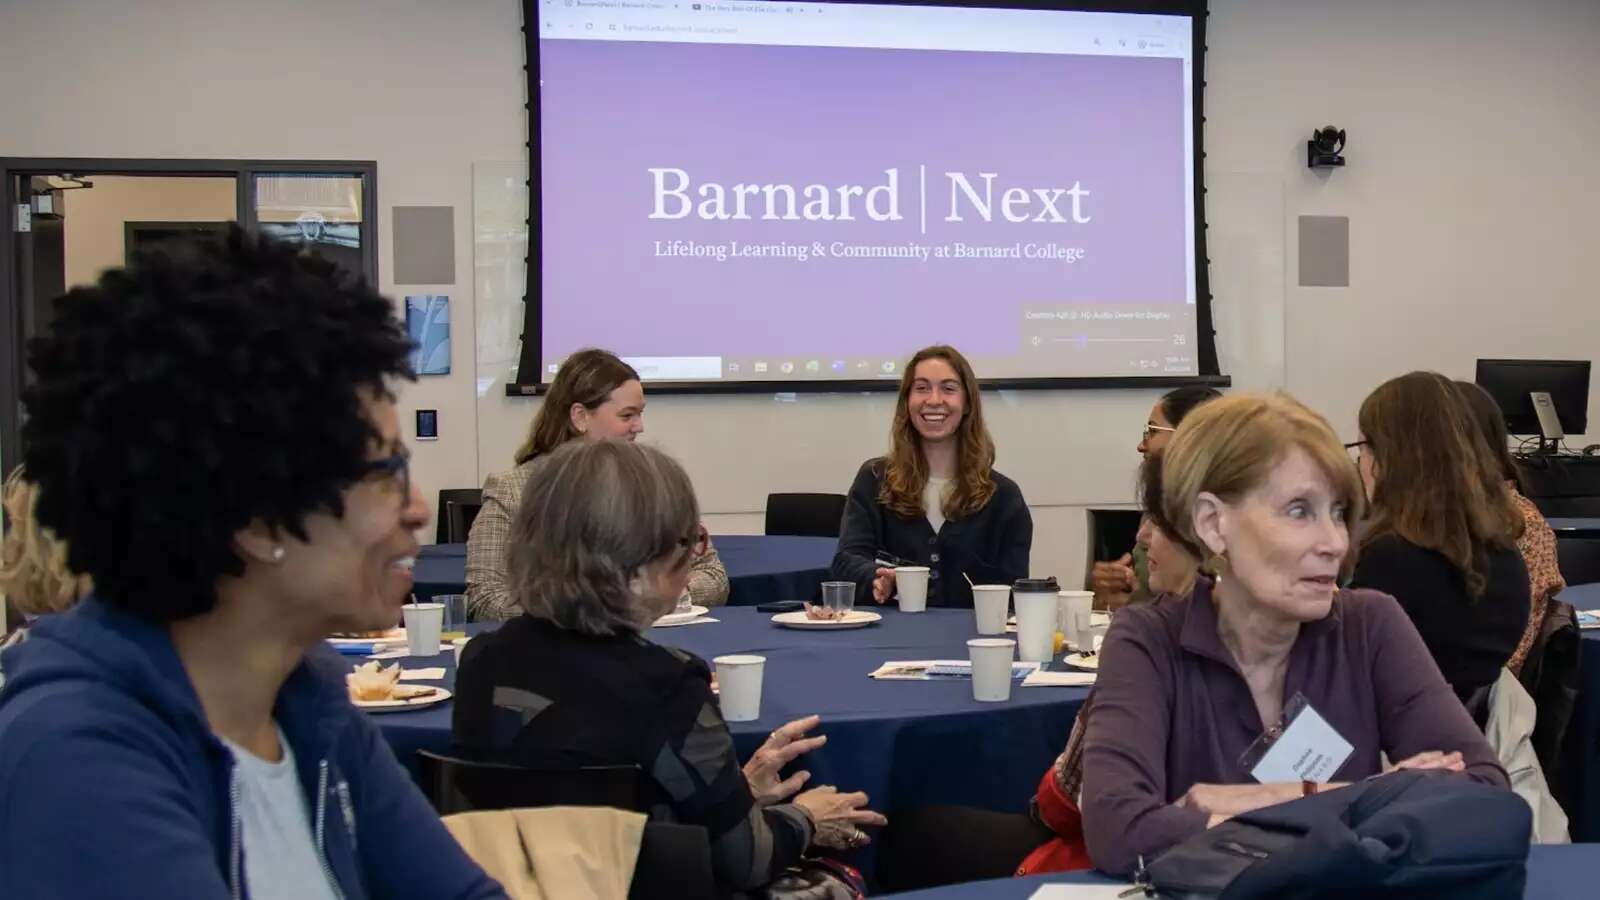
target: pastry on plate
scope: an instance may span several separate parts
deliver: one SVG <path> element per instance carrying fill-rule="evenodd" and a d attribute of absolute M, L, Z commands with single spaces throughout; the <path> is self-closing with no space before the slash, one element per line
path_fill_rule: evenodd
<path fill-rule="evenodd" d="M 347 674 L 347 685 L 351 699 L 361 701 L 377 701 L 394 699 L 400 676 L 400 667 L 398 663 L 386 667 L 376 660 L 361 664 L 353 671 Z"/>

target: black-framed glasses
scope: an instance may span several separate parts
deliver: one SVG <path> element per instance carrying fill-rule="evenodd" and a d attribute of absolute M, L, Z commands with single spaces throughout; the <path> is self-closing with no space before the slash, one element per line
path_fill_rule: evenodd
<path fill-rule="evenodd" d="M 1360 448 L 1367 446 L 1369 442 L 1366 440 L 1359 440 L 1348 442 L 1343 445 L 1353 460 L 1358 460 L 1360 455 Z"/>
<path fill-rule="evenodd" d="M 411 476 L 409 466 L 411 455 L 408 451 L 400 450 L 385 458 L 368 461 L 363 468 L 366 476 L 382 474 L 394 479 L 400 489 L 402 498 L 409 498 L 411 489 Z"/>

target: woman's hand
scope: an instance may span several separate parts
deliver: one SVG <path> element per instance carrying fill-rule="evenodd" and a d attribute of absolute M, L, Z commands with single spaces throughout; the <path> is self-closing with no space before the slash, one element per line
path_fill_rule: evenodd
<path fill-rule="evenodd" d="M 1212 816 L 1226 818 L 1298 798 L 1303 794 L 1303 787 L 1298 783 L 1231 785 L 1198 783 L 1192 786 L 1175 805 L 1182 807 L 1197 809 Z"/>
<path fill-rule="evenodd" d="M 894 594 L 895 580 L 894 568 L 880 567 L 875 570 L 875 576 L 872 583 L 873 599 L 880 604 L 886 603 Z"/>
<path fill-rule="evenodd" d="M 1091 574 L 1091 585 L 1094 592 L 1101 595 L 1130 594 L 1137 586 L 1136 575 L 1132 566 L 1132 554 L 1124 554 L 1121 558 L 1113 562 L 1095 562 Z"/>
<path fill-rule="evenodd" d="M 1446 770 L 1456 772 L 1464 771 L 1464 760 L 1460 752 L 1425 751 L 1393 765 L 1388 771 L 1407 769 L 1414 770 Z"/>
<path fill-rule="evenodd" d="M 744 766 L 743 772 L 758 805 L 765 806 L 781 803 L 799 790 L 810 777 L 810 772 L 802 770 L 786 779 L 780 780 L 779 773 L 792 760 L 824 744 L 827 736 L 806 737 L 806 733 L 820 724 L 820 716 L 813 715 L 792 721 L 775 730 Z"/>
<path fill-rule="evenodd" d="M 841 794 L 833 786 L 823 786 L 804 792 L 792 801 L 808 813 L 816 827 L 812 845 L 836 849 L 847 849 L 864 846 L 871 842 L 869 838 L 860 826 L 882 826 L 888 823 L 884 816 L 865 807 L 869 799 L 864 792 Z"/>

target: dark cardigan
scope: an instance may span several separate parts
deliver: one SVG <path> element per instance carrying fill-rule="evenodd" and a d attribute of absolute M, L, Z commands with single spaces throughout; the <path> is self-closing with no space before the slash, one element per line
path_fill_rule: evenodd
<path fill-rule="evenodd" d="M 1029 576 L 1029 557 L 1033 532 L 1032 519 L 1021 492 L 1013 480 L 991 470 L 997 489 L 987 504 L 971 517 L 946 521 L 936 535 L 926 516 L 905 518 L 883 506 L 879 500 L 886 460 L 882 457 L 866 461 L 860 468 L 849 493 L 832 572 L 833 578 L 856 582 L 858 603 L 870 602 L 872 582 L 880 553 L 889 555 L 908 565 L 921 565 L 931 568 L 927 606 L 971 608 L 974 602 L 964 574 L 978 584 L 1008 584 Z"/>

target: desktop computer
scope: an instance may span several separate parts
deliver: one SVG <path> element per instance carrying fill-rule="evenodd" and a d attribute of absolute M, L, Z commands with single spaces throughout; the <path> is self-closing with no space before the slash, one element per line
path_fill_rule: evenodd
<path fill-rule="evenodd" d="M 1591 362 L 1582 360 L 1478 359 L 1474 381 L 1492 396 L 1504 415 L 1508 431 L 1517 435 L 1540 435 L 1542 453 L 1553 453 L 1559 450 L 1561 439 L 1569 434 L 1584 434 L 1587 430 L 1587 409 Z"/>

